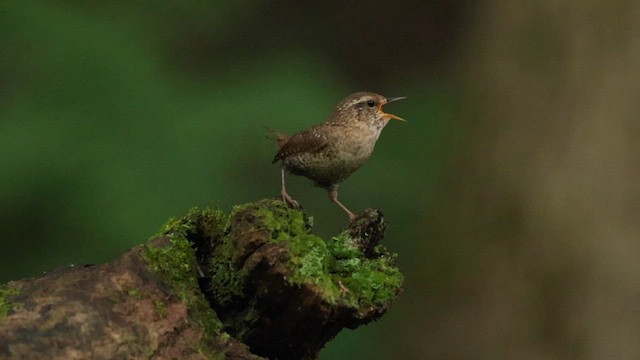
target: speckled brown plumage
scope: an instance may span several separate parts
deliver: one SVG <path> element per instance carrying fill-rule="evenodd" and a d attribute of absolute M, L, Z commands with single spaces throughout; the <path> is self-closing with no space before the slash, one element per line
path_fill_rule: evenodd
<path fill-rule="evenodd" d="M 392 101 L 399 100 L 404 98 L 389 98 L 370 92 L 360 92 L 349 95 L 341 101 L 332 115 L 328 120 L 293 135 L 284 141 L 279 137 L 279 149 L 272 162 L 282 161 L 282 193 L 283 200 L 293 207 L 299 207 L 298 203 L 286 193 L 284 172 L 286 170 L 296 175 L 304 176 L 314 181 L 317 185 L 327 189 L 331 200 L 345 210 L 351 219 L 355 218 L 354 214 L 338 201 L 338 185 L 364 164 L 372 154 L 376 142 L 382 130 L 390 119 L 403 120 L 397 116 L 383 112 L 381 107 Z"/>

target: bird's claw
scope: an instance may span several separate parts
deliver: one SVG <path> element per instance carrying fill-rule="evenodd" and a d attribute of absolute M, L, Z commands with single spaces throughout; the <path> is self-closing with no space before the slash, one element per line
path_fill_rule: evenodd
<path fill-rule="evenodd" d="M 299 203 L 286 193 L 282 193 L 282 198 L 284 203 L 291 208 L 296 209 L 300 209 L 302 208 Z"/>

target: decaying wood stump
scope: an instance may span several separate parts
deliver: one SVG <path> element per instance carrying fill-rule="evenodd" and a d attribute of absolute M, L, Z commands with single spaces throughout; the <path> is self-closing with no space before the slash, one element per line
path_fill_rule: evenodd
<path fill-rule="evenodd" d="M 395 257 L 380 244 L 387 227 L 379 210 L 367 210 L 342 233 L 326 241 L 310 233 L 310 223 L 302 212 L 288 208 L 279 200 L 263 200 L 236 207 L 228 217 L 220 211 L 192 209 L 183 217 L 169 221 L 154 239 L 129 251 L 117 260 L 105 264 L 74 267 L 52 272 L 41 277 L 10 282 L 0 288 L 0 358 L 33 359 L 53 359 L 121 358 L 134 359 L 165 358 L 196 359 L 224 358 L 229 359 L 314 359 L 322 347 L 344 327 L 353 328 L 376 319 L 386 312 L 401 290 L 402 276 L 394 264 Z"/>

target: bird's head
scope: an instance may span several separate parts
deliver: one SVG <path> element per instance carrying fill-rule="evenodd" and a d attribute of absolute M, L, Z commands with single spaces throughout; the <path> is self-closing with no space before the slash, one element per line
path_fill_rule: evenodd
<path fill-rule="evenodd" d="M 330 121 L 343 123 L 362 122 L 366 123 L 377 128 L 382 128 L 387 124 L 390 119 L 405 121 L 405 120 L 395 115 L 383 112 L 383 107 L 387 104 L 394 101 L 405 99 L 405 97 L 395 97 L 387 98 L 381 95 L 369 92 L 359 92 L 350 95 L 343 99 L 338 106 Z"/>

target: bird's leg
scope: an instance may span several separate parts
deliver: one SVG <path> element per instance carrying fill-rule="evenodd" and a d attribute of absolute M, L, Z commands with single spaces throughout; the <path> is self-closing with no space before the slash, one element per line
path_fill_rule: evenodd
<path fill-rule="evenodd" d="M 281 170 L 281 185 L 282 183 L 281 193 L 283 201 L 284 202 L 290 207 L 295 209 L 299 209 L 300 207 L 299 203 L 295 200 L 286 192 L 285 181 L 285 171 L 284 166 Z"/>
<path fill-rule="evenodd" d="M 338 184 L 334 184 L 329 187 L 328 192 L 329 190 L 329 196 L 331 200 L 332 201 L 338 205 L 348 214 L 350 221 L 354 220 L 356 217 L 356 215 L 352 213 L 349 209 L 338 200 Z"/>

